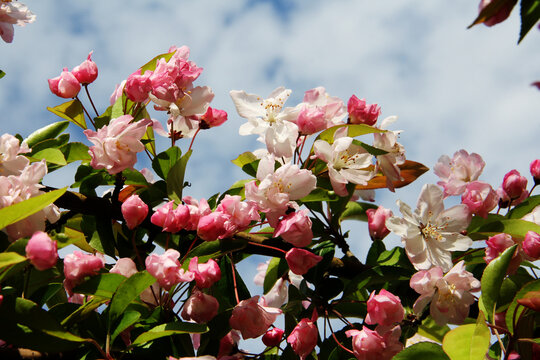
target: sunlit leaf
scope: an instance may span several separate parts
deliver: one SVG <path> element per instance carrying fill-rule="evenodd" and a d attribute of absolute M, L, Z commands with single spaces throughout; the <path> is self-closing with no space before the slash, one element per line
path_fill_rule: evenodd
<path fill-rule="evenodd" d="M 439 360 L 448 360 L 449 358 L 443 350 L 443 348 L 438 344 L 430 342 L 420 342 L 406 348 L 393 357 L 393 360 L 416 360 L 420 359 Z"/>
<path fill-rule="evenodd" d="M 502 219 L 485 223 L 475 229 L 471 229 L 469 236 L 473 238 L 481 238 L 486 239 L 490 236 L 493 236 L 500 233 L 505 233 L 517 238 L 524 238 L 528 231 L 534 231 L 540 234 L 540 225 L 528 221 L 517 219 Z"/>
<path fill-rule="evenodd" d="M 65 160 L 69 163 L 76 161 L 82 160 L 83 161 L 88 161 L 92 159 L 89 153 L 89 148 L 85 144 L 78 142 L 74 142 L 64 145 L 58 149 L 64 154 Z"/>
<path fill-rule="evenodd" d="M 442 348 L 450 358 L 452 360 L 484 360 L 490 344 L 490 331 L 486 324 L 482 313 L 480 313 L 476 324 L 472 324 L 462 325 L 450 331 L 444 336 Z"/>
<path fill-rule="evenodd" d="M 37 152 L 37 153 L 32 154 L 31 159 L 36 161 L 45 160 L 49 163 L 60 165 L 68 165 L 63 153 L 59 149 L 53 148 L 48 148 Z"/>
<path fill-rule="evenodd" d="M 86 121 L 84 116 L 83 107 L 79 100 L 75 99 L 62 104 L 52 108 L 48 107 L 46 109 L 62 118 L 63 118 L 72 122 L 76 125 L 84 129 L 87 129 Z"/>
<path fill-rule="evenodd" d="M 112 298 L 109 308 L 109 313 L 110 323 L 114 323 L 115 320 L 120 317 L 129 304 L 133 301 L 137 299 L 140 294 L 147 288 L 153 284 L 156 280 L 153 276 L 146 271 L 142 271 L 132 275 L 121 284 L 120 284 Z"/>
<path fill-rule="evenodd" d="M 106 298 L 111 298 L 117 289 L 120 284 L 126 280 L 126 277 L 118 274 L 112 273 L 103 273 L 105 274 L 100 274 L 90 277 L 88 280 L 74 288 L 74 292 L 87 295 L 94 295 Z"/>
<path fill-rule="evenodd" d="M 192 153 L 192 150 L 189 150 L 178 162 L 171 168 L 167 176 L 167 193 L 170 199 L 176 201 L 174 202 L 180 203 L 182 198 L 182 194 L 184 185 L 184 179 L 187 163 Z"/>
<path fill-rule="evenodd" d="M 371 209 L 377 209 L 378 206 L 374 204 L 364 202 L 360 202 L 348 201 L 345 211 L 341 214 L 340 221 L 347 220 L 354 220 L 367 221 L 367 217 L 366 210 Z"/>
<path fill-rule="evenodd" d="M 155 171 L 158 176 L 165 180 L 167 179 L 168 174 L 170 170 L 180 159 L 182 154 L 180 147 L 174 146 L 165 151 L 160 153 L 156 155 L 152 162 L 152 167 Z"/>
<path fill-rule="evenodd" d="M 68 121 L 61 121 L 59 122 L 53 123 L 46 126 L 37 130 L 30 134 L 26 140 L 27 145 L 32 148 L 35 145 L 45 140 L 56 138 L 59 135 L 68 127 L 69 123 Z"/>
<path fill-rule="evenodd" d="M 4 253 L 0 253 L 0 269 L 9 266 L 20 263 L 26 261 L 26 257 L 22 256 L 19 254 L 15 252 L 2 252 Z"/>
<path fill-rule="evenodd" d="M 159 60 L 163 58 L 167 63 L 174 54 L 174 52 L 172 53 L 167 53 L 161 54 L 156 56 L 141 67 L 141 74 L 143 74 L 144 76 L 145 71 L 149 70 L 150 71 L 154 71 L 156 67 L 158 60 Z"/>
<path fill-rule="evenodd" d="M 259 161 L 256 157 L 252 152 L 244 152 L 235 159 L 230 162 L 238 166 L 246 173 L 251 176 L 256 177 L 257 170 Z"/>
<path fill-rule="evenodd" d="M 177 334 L 192 333 L 203 333 L 208 331 L 208 327 L 203 324 L 199 324 L 184 322 L 173 322 L 159 325 L 146 332 L 143 333 L 136 338 L 131 345 L 131 347 L 135 347 L 150 341 L 163 337 L 165 337 Z"/>
<path fill-rule="evenodd" d="M 400 169 L 400 173 L 403 179 L 392 182 L 395 188 L 400 188 L 406 186 L 414 181 L 423 174 L 430 169 L 420 163 L 408 160 L 406 160 L 404 164 L 398 166 Z M 367 185 L 356 185 L 356 190 L 366 190 L 373 189 L 386 188 L 387 186 L 386 182 L 387 180 L 386 176 L 379 174 L 369 181 Z"/>
<path fill-rule="evenodd" d="M 383 133 L 388 130 L 382 130 L 368 125 L 362 124 L 342 124 L 344 125 L 339 125 L 329 128 L 322 132 L 318 135 L 316 140 L 322 140 L 326 141 L 331 144 L 333 143 L 336 130 L 343 127 L 347 127 L 348 131 L 347 136 L 355 138 L 354 137 L 372 133 Z"/>

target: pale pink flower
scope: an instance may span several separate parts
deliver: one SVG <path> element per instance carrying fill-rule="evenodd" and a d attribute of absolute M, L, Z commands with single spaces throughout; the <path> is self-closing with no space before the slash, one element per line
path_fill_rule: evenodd
<path fill-rule="evenodd" d="M 507 273 L 511 274 L 515 273 L 524 259 L 529 260 L 527 255 L 523 251 L 521 242 L 515 240 L 511 235 L 504 233 L 500 233 L 488 238 L 486 241 L 485 255 L 484 259 L 486 262 L 488 264 L 496 258 L 503 252 L 508 248 L 518 243 L 518 246 L 512 257 L 508 266 Z"/>
<path fill-rule="evenodd" d="M 185 302 L 182 310 L 181 315 L 184 320 L 191 321 L 198 323 L 206 323 L 213 319 L 217 315 L 219 307 L 219 302 L 215 297 L 205 294 L 195 288 L 190 297 Z"/>
<path fill-rule="evenodd" d="M 65 98 L 71 98 L 75 97 L 80 92 L 81 86 L 79 82 L 75 76 L 65 68 L 64 68 L 61 74 L 56 78 L 48 79 L 49 87 L 52 93 L 60 97 Z"/>
<path fill-rule="evenodd" d="M 111 273 L 115 273 L 124 276 L 128 278 L 138 272 L 136 266 L 135 262 L 130 258 L 119 258 L 116 263 L 109 271 Z"/>
<path fill-rule="evenodd" d="M 366 213 L 368 220 L 368 228 L 370 236 L 372 240 L 381 240 L 385 238 L 390 232 L 386 226 L 386 220 L 393 216 L 393 212 L 389 209 L 380 206 L 376 209 L 367 209 Z"/>
<path fill-rule="evenodd" d="M 355 329 L 345 331 L 347 337 L 353 337 L 352 341 L 353 351 L 357 360 L 390 360 L 392 357 L 383 357 L 382 355 L 386 346 L 384 339 L 378 332 L 365 327 L 361 331 Z"/>
<path fill-rule="evenodd" d="M 193 273 L 195 278 L 197 287 L 201 289 L 211 287 L 215 282 L 219 281 L 221 277 L 221 273 L 220 268 L 216 261 L 210 258 L 206 263 L 198 263 L 198 257 L 194 256 L 190 261 L 189 266 L 189 271 Z"/>
<path fill-rule="evenodd" d="M 354 95 L 352 95 L 348 102 L 347 106 L 348 114 L 349 112 L 350 123 L 355 124 L 364 124 L 372 126 L 376 123 L 379 116 L 381 112 L 380 106 L 376 104 L 367 104 L 365 99 L 359 99 Z"/>
<path fill-rule="evenodd" d="M 185 227 L 186 230 L 197 230 L 198 224 L 201 217 L 209 214 L 212 212 L 207 201 L 204 198 L 199 201 L 190 196 L 186 196 L 181 199 L 189 209 L 189 220 Z"/>
<path fill-rule="evenodd" d="M 26 142 L 20 143 L 19 139 L 12 135 L 5 132 L 0 138 L 0 176 L 19 175 L 29 163 L 28 158 L 19 154 L 31 152 Z"/>
<path fill-rule="evenodd" d="M 14 33 L 14 29 L 13 25 L 23 26 L 27 23 L 31 23 L 35 21 L 36 17 L 28 8 L 27 6 L 17 1 L 13 2 L 9 1 L 2 1 L 0 4 L 0 36 L 6 43 L 10 43 L 13 41 Z"/>
<path fill-rule="evenodd" d="M 65 278 L 64 285 L 71 296 L 73 287 L 82 282 L 85 277 L 96 275 L 104 266 L 104 261 L 102 256 L 97 256 L 84 253 L 76 250 L 71 254 L 66 255 L 64 259 L 64 274 Z"/>
<path fill-rule="evenodd" d="M 298 105 L 295 109 L 301 108 L 297 118 L 289 120 L 296 123 L 301 134 L 310 135 L 330 127 L 343 123 L 343 120 L 346 115 L 344 104 L 342 100 L 336 97 L 329 96 L 324 87 L 316 87 L 305 92 L 304 98 L 302 103 Z"/>
<path fill-rule="evenodd" d="M 295 327 L 287 338 L 287 341 L 291 346 L 294 352 L 303 360 L 311 353 L 317 344 L 318 338 L 318 330 L 316 324 L 312 320 L 307 318 L 303 318 Z"/>
<path fill-rule="evenodd" d="M 47 233 L 40 231 L 34 233 L 28 242 L 25 249 L 26 253 L 26 256 L 35 267 L 39 270 L 45 270 L 54 267 L 58 259 L 57 246 L 56 241 L 52 240 Z"/>
<path fill-rule="evenodd" d="M 259 302 L 259 296 L 254 296 L 252 298 L 240 301 L 233 309 L 229 322 L 231 328 L 239 331 L 244 339 L 255 338 L 264 334 L 268 328 L 276 319 L 278 315 L 282 313 L 281 309 L 266 306 L 264 300 Z"/>
<path fill-rule="evenodd" d="M 139 225 L 145 220 L 149 210 L 147 204 L 142 201 L 138 195 L 134 194 L 122 203 L 121 207 L 121 211 L 124 218 L 129 229 L 133 229 Z"/>
<path fill-rule="evenodd" d="M 499 201 L 499 197 L 496 192 L 488 183 L 476 180 L 472 182 L 468 183 L 465 191 L 462 195 L 461 200 L 462 204 L 467 205 L 471 213 L 482 217 L 487 218 L 488 213 L 496 207 Z"/>
<path fill-rule="evenodd" d="M 218 239 L 222 239 L 232 234 L 226 227 L 227 222 L 230 218 L 230 216 L 219 211 L 215 211 L 201 217 L 198 222 L 197 235 L 202 239 L 206 241 L 213 241 Z"/>
<path fill-rule="evenodd" d="M 462 149 L 454 153 L 452 160 L 446 155 L 441 156 L 434 167 L 434 173 L 442 179 L 437 184 L 444 188 L 444 197 L 452 195 L 461 195 L 465 190 L 467 183 L 477 180 L 481 173 L 486 163 L 482 160 L 481 156 L 475 153 L 470 154 L 466 151 Z"/>
<path fill-rule="evenodd" d="M 140 140 L 146 132 L 146 127 L 152 123 L 150 119 L 145 119 L 132 123 L 133 117 L 130 115 L 123 115 L 115 119 L 112 119 L 109 124 L 99 128 L 97 132 L 88 129 L 83 132 L 94 145 L 90 147 L 89 152 L 92 158 L 90 165 L 96 169 L 106 169 L 109 174 L 115 174 L 129 168 L 133 168 L 137 160 L 137 153 L 144 150 L 144 146 Z"/>
<path fill-rule="evenodd" d="M 490 17 L 483 22 L 485 25 L 490 27 L 506 20 L 509 16 L 512 10 L 516 3 L 516 1 L 509 1 L 504 4 L 496 14 Z M 479 4 L 479 13 L 493 1 L 494 0 L 481 0 Z"/>
<path fill-rule="evenodd" d="M 254 202 L 241 202 L 241 196 L 236 195 L 232 196 L 227 194 L 221 201 L 215 210 L 229 216 L 229 217 L 225 225 L 229 232 L 235 233 L 246 229 L 250 225 L 252 221 L 259 221 L 260 217 L 257 206 Z"/>
<path fill-rule="evenodd" d="M 255 276 L 253 280 L 254 283 L 259 286 L 263 286 L 264 285 L 264 281 L 269 263 L 269 261 L 268 261 L 264 263 L 259 263 L 256 269 L 257 270 L 257 274 Z"/>
<path fill-rule="evenodd" d="M 98 75 L 98 69 L 96 64 L 91 60 L 91 56 L 93 52 L 92 50 L 88 55 L 87 59 L 82 63 L 74 68 L 73 67 L 72 73 L 82 85 L 94 82 Z"/>
<path fill-rule="evenodd" d="M 429 270 L 422 270 L 412 276 L 410 281 L 410 285 L 415 291 L 421 295 L 412 306 L 415 313 L 420 314 L 426 305 L 431 301 L 430 310 L 430 314 L 439 326 L 443 326 L 448 323 L 457 324 L 462 324 L 469 312 L 470 305 L 474 303 L 475 299 L 471 292 L 475 292 L 480 290 L 480 282 L 469 272 L 465 270 L 464 261 L 460 261 L 443 277 L 443 270 L 439 267 L 434 267 Z"/>
<path fill-rule="evenodd" d="M 528 194 L 527 189 L 527 179 L 523 176 L 521 176 L 519 172 L 515 169 L 510 171 L 505 175 L 503 179 L 502 188 L 509 198 L 513 201 L 517 199 L 521 199 L 523 196 L 523 194 Z"/>
<path fill-rule="evenodd" d="M 530 165 L 530 172 L 534 180 L 535 185 L 539 184 L 540 182 L 540 159 L 535 159 L 537 160 L 532 161 Z"/>
<path fill-rule="evenodd" d="M 273 237 L 281 236 L 283 240 L 297 247 L 305 247 L 312 243 L 311 242 L 313 237 L 312 226 L 312 222 L 308 215 L 308 209 L 303 209 L 305 210 L 296 211 L 289 214 L 279 221 L 279 223 L 274 232 Z"/>
<path fill-rule="evenodd" d="M 153 73 L 152 71 L 146 71 L 143 75 L 140 68 L 128 77 L 123 88 L 127 96 L 131 101 L 136 102 L 145 102 L 149 97 L 148 95 L 152 88 L 152 84 L 150 78 Z"/>
<path fill-rule="evenodd" d="M 286 253 L 285 258 L 290 269 L 293 273 L 299 275 L 303 275 L 309 271 L 313 267 L 319 263 L 322 259 L 322 257 L 311 252 L 307 250 L 299 248 L 292 248 Z"/>
<path fill-rule="evenodd" d="M 526 235 L 522 244 L 523 250 L 526 254 L 534 260 L 538 260 L 540 257 L 540 235 L 533 231 L 528 231 Z"/>
<path fill-rule="evenodd" d="M 353 143 L 353 138 L 344 136 L 335 139 L 332 145 L 323 140 L 316 140 L 313 146 L 315 154 L 318 158 L 327 163 L 329 177 L 333 188 L 336 194 L 340 196 L 347 196 L 348 194 L 346 187 L 347 183 L 352 183 L 362 185 L 366 185 L 369 180 L 374 176 L 369 167 L 372 163 L 372 156 L 362 147 Z"/>
<path fill-rule="evenodd" d="M 279 308 L 287 302 L 288 296 L 288 289 L 286 281 L 282 278 L 279 278 L 273 286 L 263 297 L 267 305 L 271 307 Z"/>
<path fill-rule="evenodd" d="M 157 280 L 160 286 L 167 290 L 170 290 L 172 286 L 181 282 L 188 282 L 194 280 L 194 274 L 188 271 L 183 270 L 178 260 L 180 253 L 173 249 L 168 249 L 163 255 L 152 254 L 147 257 L 145 261 L 147 271 Z"/>
<path fill-rule="evenodd" d="M 263 336 L 262 338 L 262 342 L 268 347 L 273 347 L 277 346 L 281 343 L 284 332 L 285 331 L 279 328 L 275 327 L 266 332 Z"/>
<path fill-rule="evenodd" d="M 118 99 L 121 98 L 123 93 L 126 82 L 126 80 L 123 80 L 121 83 L 116 85 L 115 88 L 110 97 L 109 102 L 111 106 L 115 104 Z"/>
<path fill-rule="evenodd" d="M 434 184 L 424 184 L 418 200 L 417 207 L 414 213 L 408 205 L 398 200 L 397 203 L 404 218 L 390 217 L 386 222 L 387 228 L 401 237 L 402 241 L 405 245 L 405 250 L 411 262 L 417 270 L 426 270 L 434 266 L 440 266 L 444 271 L 448 271 L 452 266 L 451 251 L 466 251 L 472 244 L 472 239 L 459 233 L 467 228 L 471 220 L 471 215 L 466 205 L 461 204 L 445 210 L 443 202 L 443 191 Z"/>
<path fill-rule="evenodd" d="M 210 128 L 218 126 L 222 124 L 226 121 L 228 117 L 227 113 L 223 110 L 216 109 L 208 106 L 207 112 L 199 117 L 201 122 L 201 128 Z"/>
<path fill-rule="evenodd" d="M 375 172 L 379 171 L 386 176 L 386 183 L 389 190 L 395 191 L 393 182 L 403 180 L 399 166 L 405 162 L 405 152 L 404 148 L 397 140 L 401 131 L 391 131 L 389 130 L 383 133 L 374 133 L 374 139 L 373 146 L 388 152 L 385 154 L 376 156 L 376 163 Z M 387 126 L 397 120 L 397 116 L 391 116 L 386 118 L 381 122 L 380 129 L 386 129 Z"/>
<path fill-rule="evenodd" d="M 190 212 L 189 208 L 185 205 L 180 204 L 174 210 L 174 201 L 170 201 L 160 208 L 154 212 L 154 213 L 151 217 L 152 224 L 162 227 L 165 232 L 175 233 L 185 228 L 189 224 L 190 216 Z"/>
<path fill-rule="evenodd" d="M 364 321 L 368 324 L 377 324 L 385 326 L 389 326 L 402 321 L 404 317 L 405 313 L 403 306 L 402 306 L 400 298 L 384 289 L 381 289 L 378 295 L 375 295 L 375 291 L 372 292 L 367 302 L 367 315 Z"/>
<path fill-rule="evenodd" d="M 240 339 L 240 332 L 237 330 L 232 329 L 226 336 L 224 336 L 220 341 L 220 343 L 218 353 L 218 358 L 222 359 L 221 358 L 226 356 L 230 354 L 233 350 L 233 349 L 238 343 Z"/>

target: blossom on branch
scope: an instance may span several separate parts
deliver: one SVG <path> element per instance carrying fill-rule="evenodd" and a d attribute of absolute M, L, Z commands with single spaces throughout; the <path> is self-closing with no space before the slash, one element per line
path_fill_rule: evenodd
<path fill-rule="evenodd" d="M 10 43 L 13 41 L 14 33 L 14 29 L 13 25 L 25 26 L 25 24 L 35 22 L 36 17 L 28 8 L 27 6 L 19 2 L 1 1 L 0 4 L 0 36 L 6 43 Z"/>

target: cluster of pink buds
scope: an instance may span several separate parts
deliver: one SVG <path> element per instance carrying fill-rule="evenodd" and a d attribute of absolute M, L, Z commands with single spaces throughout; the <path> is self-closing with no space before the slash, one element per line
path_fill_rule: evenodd
<path fill-rule="evenodd" d="M 64 68 L 61 74 L 57 77 L 48 80 L 50 90 L 54 94 L 63 98 L 73 98 L 77 96 L 81 88 L 81 85 L 87 85 L 95 81 L 98 75 L 98 69 L 96 64 L 91 60 L 92 50 L 88 55 L 87 59 L 77 66 L 70 72 L 67 68 Z"/>

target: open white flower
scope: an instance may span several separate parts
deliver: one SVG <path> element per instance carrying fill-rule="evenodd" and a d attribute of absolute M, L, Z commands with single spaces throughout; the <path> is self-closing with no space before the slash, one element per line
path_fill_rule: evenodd
<path fill-rule="evenodd" d="M 443 202 L 443 191 L 434 184 L 427 184 L 423 187 L 417 203 L 417 208 L 413 213 L 410 206 L 398 200 L 397 203 L 404 218 L 390 217 L 386 222 L 387 228 L 401 237 L 407 254 L 411 262 L 417 270 L 427 270 L 434 266 L 440 266 L 445 273 L 453 267 L 451 251 L 465 251 L 472 245 L 472 239 L 459 233 L 466 229 L 472 217 L 466 205 L 461 204 L 445 210 Z"/>
<path fill-rule="evenodd" d="M 387 154 L 376 156 L 377 162 L 376 167 L 376 171 L 380 171 L 387 177 L 387 186 L 389 190 L 394 191 L 393 181 L 404 180 L 400 173 L 399 165 L 405 163 L 405 151 L 403 146 L 399 143 L 397 141 L 400 131 L 388 131 L 383 133 L 374 133 L 374 141 L 373 146 L 388 152 Z M 386 129 L 387 126 L 397 120 L 397 116 L 392 116 L 384 119 L 381 123 L 380 129 Z"/>

